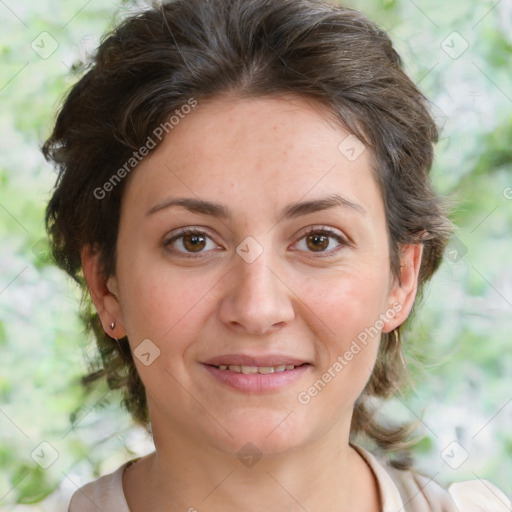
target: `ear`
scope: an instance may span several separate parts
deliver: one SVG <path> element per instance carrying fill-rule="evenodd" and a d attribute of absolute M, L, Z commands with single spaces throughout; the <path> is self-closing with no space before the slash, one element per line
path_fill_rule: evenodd
<path fill-rule="evenodd" d="M 101 271 L 99 259 L 101 255 L 88 245 L 82 249 L 81 254 L 82 267 L 85 280 L 94 305 L 100 317 L 102 325 L 104 330 L 110 337 L 119 339 L 127 335 L 123 324 L 117 284 L 115 276 L 105 277 Z M 114 322 L 114 329 L 110 328 Z"/>
<path fill-rule="evenodd" d="M 393 279 L 388 297 L 388 311 L 394 311 L 395 315 L 391 318 L 386 318 L 382 332 L 387 333 L 404 323 L 409 315 L 414 303 L 416 296 L 423 249 L 423 244 L 410 244 L 402 246 L 400 257 L 400 273 L 399 277 Z"/>

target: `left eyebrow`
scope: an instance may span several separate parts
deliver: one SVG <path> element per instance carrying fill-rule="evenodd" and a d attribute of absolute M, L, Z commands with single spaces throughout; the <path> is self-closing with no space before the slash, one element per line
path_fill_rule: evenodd
<path fill-rule="evenodd" d="M 364 207 L 357 203 L 351 201 L 337 194 L 333 194 L 324 198 L 303 202 L 293 203 L 285 207 L 282 212 L 281 216 L 286 219 L 299 217 L 300 216 L 340 206 L 349 208 L 361 214 L 366 214 L 367 212 Z"/>
<path fill-rule="evenodd" d="M 366 214 L 367 212 L 364 207 L 337 194 L 333 194 L 323 198 L 290 204 L 283 208 L 281 212 L 280 218 L 290 219 L 340 206 L 351 209 L 361 214 Z M 180 206 L 194 213 L 227 219 L 232 219 L 233 216 L 231 210 L 225 206 L 218 203 L 196 198 L 169 198 L 154 206 L 148 211 L 146 215 L 150 215 L 163 209 L 175 206 Z"/>

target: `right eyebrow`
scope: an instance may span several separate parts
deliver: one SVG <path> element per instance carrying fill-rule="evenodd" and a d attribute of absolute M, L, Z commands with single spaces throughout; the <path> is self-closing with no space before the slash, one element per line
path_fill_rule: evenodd
<path fill-rule="evenodd" d="M 282 211 L 280 217 L 287 219 L 294 218 L 339 206 L 349 208 L 361 214 L 367 214 L 366 210 L 359 204 L 351 201 L 337 194 L 333 194 L 327 197 L 308 201 L 289 204 Z M 231 210 L 227 207 L 218 203 L 196 198 L 168 198 L 150 208 L 146 215 L 150 215 L 167 208 L 175 206 L 180 206 L 194 213 L 213 216 L 213 217 L 231 220 L 233 217 Z"/>

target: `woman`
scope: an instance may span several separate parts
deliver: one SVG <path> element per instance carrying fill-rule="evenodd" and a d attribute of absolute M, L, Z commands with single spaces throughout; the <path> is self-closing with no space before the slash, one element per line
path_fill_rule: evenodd
<path fill-rule="evenodd" d="M 105 367 L 87 380 L 106 377 L 111 387 L 124 389 L 126 406 L 137 421 L 152 431 L 156 452 L 134 460 L 74 493 L 69 510 L 172 511 L 290 510 L 325 511 L 474 510 L 510 510 L 506 496 L 487 481 L 452 485 L 449 492 L 402 464 L 383 462 L 357 444 L 365 439 L 391 451 L 401 448 L 408 430 L 382 426 L 374 417 L 371 402 L 391 396 L 401 385 L 405 371 L 399 333 L 424 285 L 439 266 L 451 226 L 428 178 L 437 131 L 422 95 L 406 75 L 387 35 L 361 14 L 334 4 L 313 0 L 177 0 L 128 18 L 101 44 L 92 67 L 71 90 L 43 152 L 61 171 L 46 214 L 56 262 L 90 294 L 94 307 L 89 317 Z"/>

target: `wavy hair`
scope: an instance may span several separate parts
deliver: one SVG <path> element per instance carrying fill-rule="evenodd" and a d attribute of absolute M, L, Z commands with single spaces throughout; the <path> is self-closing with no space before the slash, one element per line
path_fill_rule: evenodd
<path fill-rule="evenodd" d="M 83 379 L 89 383 L 105 377 L 110 388 L 124 390 L 124 404 L 137 422 L 150 427 L 144 387 L 137 373 L 126 337 L 117 343 L 105 333 L 88 297 L 81 267 L 80 250 L 88 244 L 100 252 L 101 269 L 106 278 L 114 273 L 121 198 L 126 180 L 121 181 L 100 201 L 94 191 L 103 186 L 163 122 L 192 97 L 199 101 L 227 93 L 247 98 L 292 93 L 326 105 L 339 125 L 358 137 L 371 151 L 374 173 L 384 201 L 392 272 L 399 276 L 401 244 L 423 243 L 423 257 L 419 276 L 418 299 L 423 286 L 438 268 L 452 228 L 441 199 L 434 191 L 429 175 L 438 131 L 429 111 L 428 101 L 404 72 L 402 63 L 387 34 L 361 13 L 323 0 L 173 0 L 128 17 L 105 36 L 80 80 L 72 87 L 60 110 L 52 133 L 43 146 L 43 154 L 60 172 L 46 212 L 46 224 L 56 262 L 81 286 L 84 294 L 82 314 L 96 339 L 101 359 L 100 368 Z M 389 398 L 402 385 L 405 375 L 399 329 L 383 335 L 374 371 L 354 410 L 350 436 L 364 435 L 387 451 L 399 448 L 408 436 L 408 426 L 387 426 L 376 420 L 369 405 L 368 397 Z"/>

